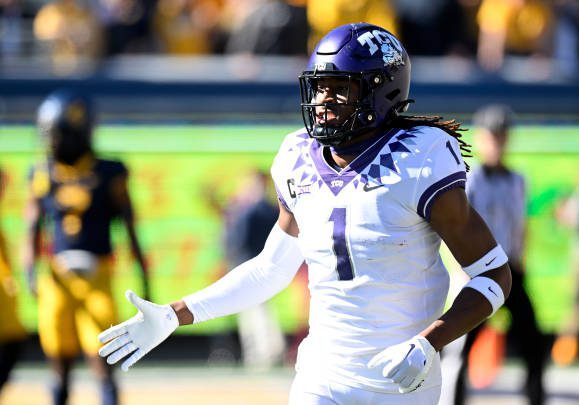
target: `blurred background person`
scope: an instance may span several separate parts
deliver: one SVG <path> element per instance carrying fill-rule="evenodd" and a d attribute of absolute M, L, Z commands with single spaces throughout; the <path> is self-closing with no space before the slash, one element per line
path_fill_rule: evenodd
<path fill-rule="evenodd" d="M 154 43 L 152 27 L 152 20 L 157 0 L 90 0 L 91 11 L 102 27 L 104 38 L 104 44 L 103 51 L 104 55 L 108 57 L 120 54 L 154 52 Z"/>
<path fill-rule="evenodd" d="M 259 55 L 307 55 L 308 22 L 306 15 L 305 0 L 255 0 L 246 3 L 246 15 L 231 29 L 225 48 L 225 53 L 249 53 Z"/>
<path fill-rule="evenodd" d="M 453 53 L 458 54 L 463 54 L 467 53 L 465 18 L 463 10 L 458 0 L 391 0 L 397 19 L 401 39 L 410 54 L 435 56 Z"/>
<path fill-rule="evenodd" d="M 575 0 L 555 0 L 554 7 L 556 22 L 555 27 L 553 55 L 558 67 L 558 71 L 565 79 L 573 79 L 578 77 L 579 65 L 579 3 Z"/>
<path fill-rule="evenodd" d="M 154 30 L 162 52 L 179 55 L 194 54 L 211 54 L 223 48 L 224 36 L 221 26 L 221 16 L 224 0 L 159 0 L 154 10 Z"/>
<path fill-rule="evenodd" d="M 311 52 L 316 43 L 328 32 L 338 26 L 350 23 L 354 23 L 362 21 L 383 27 L 393 34 L 398 36 L 399 32 L 395 10 L 392 5 L 393 0 L 360 0 L 356 1 L 346 0 L 307 0 L 307 18 L 310 28 L 310 33 L 308 41 L 308 47 Z"/>
<path fill-rule="evenodd" d="M 17 295 L 19 290 L 11 272 L 11 266 L 9 260 L 8 249 L 2 228 L 0 228 L 0 400 L 2 388 L 8 380 L 12 370 L 20 356 L 27 334 L 18 317 Z M 5 176 L 0 168 L 0 201 L 2 201 L 5 185 Z"/>
<path fill-rule="evenodd" d="M 270 230 L 278 219 L 279 211 L 276 201 L 271 178 L 267 172 L 255 168 L 241 183 L 239 191 L 224 204 L 220 203 L 213 192 L 208 189 L 211 206 L 222 214 L 224 229 L 224 248 L 226 268 L 234 268 L 238 265 L 254 257 L 261 252 Z M 238 313 L 238 328 L 242 354 L 242 359 L 245 366 L 258 369 L 265 369 L 281 365 L 284 359 L 285 346 L 285 338 L 277 320 L 270 310 L 267 303 L 260 305 L 242 312 Z"/>
<path fill-rule="evenodd" d="M 502 105 L 488 105 L 478 110 L 474 115 L 475 135 L 475 146 L 482 164 L 472 171 L 467 180 L 467 195 L 471 204 L 487 223 L 497 241 L 507 254 L 512 272 L 512 285 L 511 292 L 505 304 L 511 314 L 510 336 L 525 364 L 526 377 L 524 390 L 530 405 L 544 404 L 545 394 L 543 384 L 543 375 L 545 364 L 545 343 L 544 338 L 538 327 L 533 307 L 525 288 L 525 264 L 526 210 L 527 196 L 526 183 L 523 175 L 508 167 L 504 157 L 513 121 L 513 113 L 509 107 Z M 463 362 L 456 382 L 454 404 L 464 404 L 466 396 L 466 374 L 468 366 L 468 355 L 484 323 L 467 335 L 462 354 Z"/>
<path fill-rule="evenodd" d="M 111 368 L 97 355 L 99 345 L 97 337 L 100 330 L 116 321 L 116 312 L 111 294 L 112 250 L 110 235 L 111 221 L 119 216 L 125 223 L 133 252 L 142 272 L 144 295 L 149 295 L 146 263 L 135 232 L 133 210 L 127 187 L 128 171 L 123 162 L 99 159 L 92 148 L 92 135 L 94 124 L 94 113 L 89 99 L 77 92 L 60 90 L 48 96 L 38 109 L 38 129 L 47 146 L 47 156 L 33 167 L 30 179 L 30 195 L 26 212 L 27 232 L 25 266 L 31 292 L 38 296 L 39 330 L 40 342 L 53 370 L 52 403 L 56 405 L 66 404 L 69 393 L 69 376 L 75 359 L 82 350 L 100 383 L 101 396 L 103 405 L 117 404 L 118 400 L 117 388 Z M 41 229 L 43 225 L 50 225 L 49 274 L 37 281 L 36 263 L 41 251 Z"/>
<path fill-rule="evenodd" d="M 0 0 L 0 54 L 4 58 L 9 58 L 21 55 L 24 47 L 24 41 L 23 14 L 24 12 L 21 6 L 21 0 Z"/>
<path fill-rule="evenodd" d="M 103 35 L 102 28 L 91 9 L 87 7 L 79 0 L 55 0 L 45 4 L 37 13 L 34 20 L 34 33 L 37 39 L 48 46 L 54 73 L 58 75 L 68 75 L 93 66 L 102 55 L 103 45 Z"/>
<path fill-rule="evenodd" d="M 477 16 L 479 31 L 477 58 L 478 62 L 483 69 L 490 71 L 498 71 L 503 65 L 506 54 L 545 57 L 550 54 L 551 50 L 554 18 L 550 4 L 542 0 L 482 0 Z"/>

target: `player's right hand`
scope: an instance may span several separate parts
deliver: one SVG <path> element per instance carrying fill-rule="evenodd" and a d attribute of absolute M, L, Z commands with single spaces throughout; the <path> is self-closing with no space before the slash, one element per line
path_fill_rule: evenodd
<path fill-rule="evenodd" d="M 382 367 L 382 373 L 384 377 L 399 385 L 399 392 L 404 394 L 416 390 L 422 383 L 426 377 L 432 365 L 437 352 L 427 339 L 422 336 L 418 335 L 411 339 L 396 345 L 387 348 L 379 353 L 370 360 L 367 366 L 370 368 L 378 367 Z"/>
<path fill-rule="evenodd" d="M 135 316 L 120 324 L 111 327 L 100 334 L 98 339 L 103 343 L 108 343 L 99 350 L 99 356 L 106 358 L 108 364 L 114 364 L 129 355 L 128 359 L 123 362 L 121 367 L 123 371 L 127 371 L 135 363 L 151 350 L 165 340 L 179 325 L 176 313 L 169 305 L 160 305 L 144 300 L 136 295 L 133 291 L 128 290 L 125 295 L 128 301 L 132 303 L 139 311 Z"/>

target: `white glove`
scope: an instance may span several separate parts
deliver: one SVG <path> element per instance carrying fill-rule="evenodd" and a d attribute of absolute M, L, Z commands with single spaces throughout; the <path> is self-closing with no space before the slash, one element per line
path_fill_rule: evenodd
<path fill-rule="evenodd" d="M 394 383 L 399 384 L 399 393 L 407 393 L 413 391 L 419 387 L 426 377 L 436 355 L 436 351 L 427 339 L 422 336 L 418 335 L 411 339 L 396 345 L 387 348 L 376 355 L 368 362 L 367 367 L 372 368 L 379 366 L 383 367 L 382 373 L 385 378 L 391 379 Z"/>
<path fill-rule="evenodd" d="M 132 353 L 130 357 L 122 363 L 121 370 L 126 371 L 135 363 L 151 350 L 165 340 L 179 325 L 176 313 L 169 305 L 158 305 L 140 298 L 132 291 L 128 290 L 125 294 L 128 301 L 132 303 L 139 311 L 136 315 L 124 322 L 114 326 L 102 332 L 99 336 L 101 343 L 110 342 L 99 350 L 99 356 L 107 358 L 107 364 L 114 364 L 126 356 Z"/>

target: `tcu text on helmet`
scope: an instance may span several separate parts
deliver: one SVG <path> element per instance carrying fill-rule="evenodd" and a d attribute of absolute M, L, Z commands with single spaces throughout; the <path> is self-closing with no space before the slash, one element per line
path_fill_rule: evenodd
<path fill-rule="evenodd" d="M 387 32 L 379 30 L 373 30 L 372 32 L 368 31 L 360 35 L 357 39 L 359 43 L 363 46 L 368 46 L 371 56 L 379 49 L 379 45 L 388 44 L 394 47 L 398 52 L 402 53 L 402 46 L 397 38 Z M 378 44 L 373 41 L 375 40 Z"/>

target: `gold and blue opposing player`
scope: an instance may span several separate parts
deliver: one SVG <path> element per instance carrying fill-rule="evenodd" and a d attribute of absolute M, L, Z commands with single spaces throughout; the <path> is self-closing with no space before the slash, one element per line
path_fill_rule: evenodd
<path fill-rule="evenodd" d="M 510 291 L 511 278 L 506 256 L 479 215 L 469 206 L 464 189 L 467 169 L 461 155 L 467 148 L 457 132 L 459 125 L 436 118 L 403 115 L 409 105 L 410 61 L 401 43 L 391 33 L 377 26 L 363 23 L 337 27 L 321 39 L 300 79 L 304 128 L 286 136 L 275 159 L 271 171 L 280 203 L 280 215 L 260 254 L 236 267 L 218 282 L 169 305 L 156 305 L 128 292 L 126 297 L 141 311 L 136 316 L 101 333 L 101 354 L 111 364 L 127 357 L 121 368 L 126 370 L 173 332 L 180 324 L 195 323 L 244 310 L 266 300 L 287 286 L 304 260 L 308 263 L 310 296 L 309 333 L 300 346 L 289 402 L 293 405 L 346 404 L 437 404 L 441 387 L 439 350 L 477 325 L 499 308 Z M 450 281 L 438 250 L 443 239 L 471 279 L 446 313 L 442 313 Z"/>
<path fill-rule="evenodd" d="M 0 395 L 4 385 L 8 380 L 12 370 L 19 358 L 27 334 L 18 317 L 17 310 L 17 300 L 18 288 L 11 271 L 12 269 L 10 263 L 7 243 L 2 229 L 0 226 Z M 4 190 L 4 177 L 1 169 L 0 171 L 0 200 L 1 202 Z"/>
<path fill-rule="evenodd" d="M 69 393 L 69 376 L 74 360 L 82 350 L 101 385 L 102 403 L 108 405 L 118 403 L 117 390 L 110 367 L 98 356 L 98 333 L 116 321 L 116 313 L 111 292 L 112 265 L 111 222 L 118 217 L 123 220 L 127 228 L 132 249 L 142 271 L 145 295 L 149 295 L 145 261 L 135 231 L 132 206 L 127 187 L 128 171 L 123 162 L 99 159 L 92 148 L 94 116 L 90 100 L 80 93 L 63 90 L 52 94 L 39 106 L 37 128 L 47 144 L 47 157 L 33 167 L 30 177 L 30 196 L 27 207 L 28 236 L 25 262 L 30 290 L 38 296 L 39 337 L 43 350 L 50 361 L 55 375 L 52 397 L 54 404 L 65 404 Z M 47 224 L 49 232 L 49 275 L 37 279 L 35 265 L 41 249 L 41 226 Z"/>

